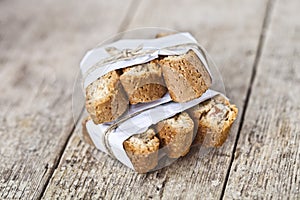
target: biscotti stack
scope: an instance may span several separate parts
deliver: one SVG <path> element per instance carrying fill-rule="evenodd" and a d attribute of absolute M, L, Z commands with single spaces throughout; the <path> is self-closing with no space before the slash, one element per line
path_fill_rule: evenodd
<path fill-rule="evenodd" d="M 230 104 L 228 100 L 223 95 L 217 95 L 187 110 L 187 112 L 183 112 L 174 116 L 161 121 L 154 125 L 143 133 L 133 135 L 123 142 L 123 146 L 135 170 L 140 173 L 145 173 L 154 169 L 158 164 L 159 160 L 158 156 L 160 151 L 165 153 L 170 158 L 178 158 L 187 154 L 192 144 L 197 145 L 203 145 L 207 147 L 220 147 L 228 137 L 229 131 L 233 123 L 237 116 L 237 109 L 235 105 Z M 89 119 L 84 119 L 83 126 L 84 137 L 89 144 L 91 144 L 87 131 L 86 124 Z"/>
<path fill-rule="evenodd" d="M 168 91 L 173 101 L 178 102 L 186 102 L 198 98 L 208 89 L 211 84 L 211 79 L 207 70 L 195 53 L 191 50 L 184 54 L 179 56 L 168 56 L 151 61 L 143 64 L 127 67 L 120 70 L 115 70 L 108 73 L 99 78 L 86 87 L 86 109 L 94 122 L 94 123 L 99 124 L 113 121 L 117 119 L 126 112 L 128 106 L 135 104 L 152 102 L 163 97 Z"/>
<path fill-rule="evenodd" d="M 211 89 L 213 78 L 209 71 L 209 67 L 201 50 L 192 36 L 186 33 L 181 33 L 150 40 L 142 41 L 142 48 L 139 47 L 142 40 L 121 40 L 106 46 L 88 52 L 81 64 L 86 101 L 86 110 L 88 115 L 82 123 L 84 140 L 93 145 L 140 173 L 145 173 L 162 167 L 178 158 L 186 155 L 193 144 L 201 144 L 208 147 L 219 147 L 224 143 L 228 135 L 229 130 L 237 115 L 237 108 L 229 103 L 226 97 Z"/>

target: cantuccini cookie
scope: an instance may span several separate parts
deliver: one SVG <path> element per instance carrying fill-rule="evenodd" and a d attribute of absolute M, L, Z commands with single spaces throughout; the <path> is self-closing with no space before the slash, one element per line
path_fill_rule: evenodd
<path fill-rule="evenodd" d="M 212 81 L 210 76 L 208 72 L 203 64 L 200 60 L 198 56 L 190 49 L 186 54 L 175 56 L 167 56 L 159 60 L 159 63 L 162 68 L 163 76 L 167 87 L 171 97 L 173 101 L 178 102 L 186 102 L 197 98 L 201 96 L 211 85 Z"/>
<path fill-rule="evenodd" d="M 160 98 L 167 92 L 167 88 L 165 86 L 162 76 L 161 68 L 160 67 L 155 60 L 148 63 L 138 65 L 130 67 L 123 69 L 123 73 L 120 77 L 121 82 L 129 98 L 130 103 L 133 104 L 149 102 L 156 100 Z"/>
<path fill-rule="evenodd" d="M 133 165 L 135 170 L 140 173 L 145 173 L 156 167 L 158 163 L 158 152 L 160 144 L 159 139 L 155 136 L 156 134 L 154 130 L 150 128 L 145 132 L 141 134 L 137 134 L 132 136 L 125 141 L 123 143 L 124 148 Z"/>
<path fill-rule="evenodd" d="M 89 85 L 86 89 L 86 108 L 88 112 L 95 124 L 100 124 L 105 122 L 109 122 L 114 120 L 121 116 L 128 108 L 128 99 L 121 84 L 120 80 L 120 76 L 116 71 L 112 71 L 99 78 Z"/>
<path fill-rule="evenodd" d="M 189 112 L 192 117 L 198 125 L 198 130 L 194 140 L 193 144 L 202 144 L 207 147 L 220 147 L 224 143 L 228 136 L 231 127 L 237 116 L 238 112 L 237 107 L 229 102 L 223 95 L 218 95 L 190 109 Z"/>
<path fill-rule="evenodd" d="M 183 156 L 187 154 L 189 150 L 193 140 L 194 126 L 194 122 L 186 112 L 184 112 L 168 119 L 166 119 L 160 122 L 156 125 L 156 129 L 161 143 L 161 146 L 166 148 L 167 153 L 169 158 L 177 158 L 181 156 Z"/>

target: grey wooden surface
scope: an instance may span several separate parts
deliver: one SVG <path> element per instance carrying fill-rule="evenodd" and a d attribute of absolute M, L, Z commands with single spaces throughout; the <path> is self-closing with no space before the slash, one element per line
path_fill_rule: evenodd
<path fill-rule="evenodd" d="M 0 104 L 0 199 L 112 199 L 288 199 L 300 199 L 300 149 L 299 140 L 300 102 L 299 98 L 300 74 L 300 15 L 298 11 L 300 4 L 299 0 L 232 0 L 224 1 L 220 0 L 204 1 L 194 0 L 180 1 L 164 0 L 101 1 L 89 0 L 84 2 L 44 0 L 40 1 L 0 0 L 0 77 L 2 81 Z M 85 51 L 119 31 L 145 26 L 162 27 L 191 32 L 208 51 L 219 67 L 224 80 L 227 94 L 239 109 L 239 117 L 232 128 L 229 138 L 222 148 L 216 149 L 204 154 L 197 149 L 167 168 L 144 175 L 137 174 L 81 140 L 79 125 L 75 128 L 72 116 L 72 89 L 78 70 L 80 61 Z"/>

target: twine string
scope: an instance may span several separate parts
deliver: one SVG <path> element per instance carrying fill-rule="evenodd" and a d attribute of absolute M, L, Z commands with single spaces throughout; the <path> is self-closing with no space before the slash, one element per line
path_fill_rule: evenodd
<path fill-rule="evenodd" d="M 115 158 L 114 154 L 112 150 L 112 148 L 109 142 L 109 136 L 113 131 L 114 130 L 118 128 L 118 126 L 127 120 L 142 113 L 143 112 L 151 109 L 153 107 L 149 107 L 149 108 L 142 110 L 139 111 L 128 115 L 118 120 L 113 124 L 108 127 L 104 133 L 103 142 L 106 149 L 108 153 L 111 157 Z"/>

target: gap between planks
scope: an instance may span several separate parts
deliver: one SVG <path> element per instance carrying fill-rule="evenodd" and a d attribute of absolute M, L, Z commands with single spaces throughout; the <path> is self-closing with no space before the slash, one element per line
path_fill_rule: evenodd
<path fill-rule="evenodd" d="M 240 133 L 244 123 L 244 119 L 246 111 L 247 111 L 248 103 L 252 93 L 252 89 L 254 81 L 256 77 L 257 68 L 261 59 L 261 57 L 265 44 L 266 35 L 270 25 L 274 8 L 276 1 L 277 0 L 268 0 L 262 26 L 261 28 L 261 32 L 259 40 L 257 47 L 255 58 L 252 69 L 250 82 L 249 86 L 247 90 L 245 102 L 242 111 L 240 123 L 239 123 L 237 135 L 234 144 L 233 150 L 232 150 L 230 162 L 228 168 L 223 185 L 221 194 L 220 199 L 221 200 L 225 197 L 224 196 L 227 184 L 230 174 L 235 155 L 236 150 L 238 142 L 240 137 Z"/>
<path fill-rule="evenodd" d="M 62 159 L 63 154 L 69 142 L 72 135 L 73 135 L 76 128 L 80 122 L 79 120 L 80 120 L 84 112 L 85 107 L 83 106 L 77 119 L 74 119 L 74 123 L 66 140 L 61 151 L 59 152 L 59 156 L 57 160 L 54 164 L 54 167 L 51 169 L 49 178 L 47 179 L 45 184 L 43 187 L 42 191 L 38 197 L 38 199 L 42 199 L 46 190 L 55 171 L 58 167 Z M 137 10 L 140 3 L 140 1 L 136 0 L 132 0 L 124 18 L 121 23 L 121 24 L 118 29 L 117 33 L 124 31 L 125 31 Z M 75 83 L 73 88 L 74 89 L 75 87 Z"/>
<path fill-rule="evenodd" d="M 62 156 L 70 140 L 70 139 L 74 132 L 76 128 L 76 126 L 81 118 L 84 110 L 84 108 L 82 108 L 79 115 L 77 119 L 73 119 L 75 120 L 73 125 L 70 131 L 70 133 L 67 138 L 66 141 L 63 146 L 60 152 L 59 151 L 59 156 L 57 160 L 54 164 L 54 167 L 51 169 L 50 167 L 50 173 L 49 177 L 46 181 L 42 189 L 42 191 L 38 197 L 38 199 L 42 199 L 42 197 L 43 197 L 47 187 L 49 184 L 52 177 L 60 162 L 61 162 Z"/>

